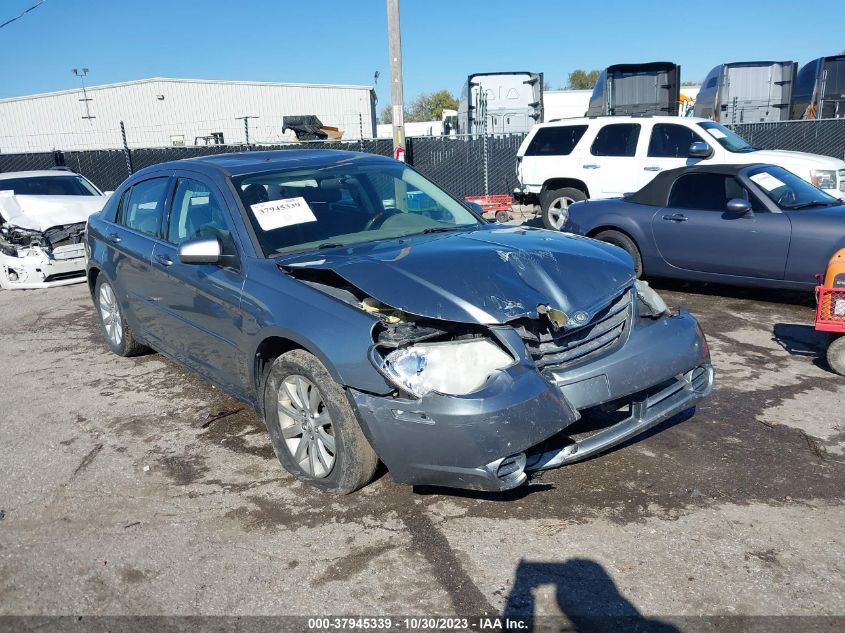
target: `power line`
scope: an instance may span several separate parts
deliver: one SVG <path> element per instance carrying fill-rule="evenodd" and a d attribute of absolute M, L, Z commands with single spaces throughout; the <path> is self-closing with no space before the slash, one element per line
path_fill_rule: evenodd
<path fill-rule="evenodd" d="M 47 0 L 39 0 L 39 2 L 23 11 L 22 13 L 17 16 L 10 19 L 0 25 L 0 29 L 18 20 L 44 3 Z"/>

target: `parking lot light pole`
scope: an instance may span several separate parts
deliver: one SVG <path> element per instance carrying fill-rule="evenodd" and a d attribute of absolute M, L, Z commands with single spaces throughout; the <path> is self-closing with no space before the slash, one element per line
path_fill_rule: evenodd
<path fill-rule="evenodd" d="M 248 150 L 250 146 L 249 135 L 249 128 L 248 119 L 256 119 L 260 117 L 256 116 L 244 116 L 242 117 L 236 117 L 236 120 L 244 120 L 245 138 L 245 143 Z"/>
<path fill-rule="evenodd" d="M 403 88 L 401 44 L 399 6 L 399 0 L 387 0 L 387 14 L 391 76 L 392 127 L 393 133 L 393 143 L 394 159 L 405 161 L 405 140 L 404 117 Z"/>

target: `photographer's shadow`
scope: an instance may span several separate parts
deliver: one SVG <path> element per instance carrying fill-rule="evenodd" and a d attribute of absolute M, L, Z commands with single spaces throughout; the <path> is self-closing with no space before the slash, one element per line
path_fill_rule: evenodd
<path fill-rule="evenodd" d="M 561 563 L 521 561 L 517 569 L 512 589 L 507 599 L 503 615 L 511 624 L 507 630 L 514 631 L 552 633 L 564 632 L 583 633 L 637 632 L 660 633 L 681 633 L 673 625 L 644 617 L 633 604 L 620 594 L 615 584 L 600 564 L 588 559 L 571 559 Z"/>

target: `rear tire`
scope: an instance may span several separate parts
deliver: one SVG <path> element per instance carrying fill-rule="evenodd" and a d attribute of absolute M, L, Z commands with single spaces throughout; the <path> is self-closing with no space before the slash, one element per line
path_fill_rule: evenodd
<path fill-rule="evenodd" d="M 278 357 L 270 369 L 264 383 L 264 418 L 275 453 L 284 468 L 298 479 L 323 490 L 340 495 L 348 494 L 364 486 L 373 478 L 378 462 L 377 456 L 367 440 L 342 387 L 334 381 L 325 366 L 313 355 L 303 350 L 293 350 Z"/>
<path fill-rule="evenodd" d="M 545 190 L 541 193 L 540 198 L 543 225 L 547 229 L 560 231 L 566 223 L 568 219 L 568 209 L 569 205 L 575 202 L 586 200 L 586 194 L 582 191 L 578 189 L 569 187 Z"/>
<path fill-rule="evenodd" d="M 618 246 L 627 252 L 632 257 L 637 278 L 641 278 L 643 274 L 643 269 L 642 258 L 639 249 L 634 241 L 628 236 L 621 232 L 613 230 L 607 230 L 594 235 L 594 239 Z"/>
<path fill-rule="evenodd" d="M 845 376 L 845 335 L 841 335 L 830 341 L 827 351 L 827 361 L 833 371 L 840 375 Z"/>
<path fill-rule="evenodd" d="M 107 347 L 112 353 L 125 357 L 136 356 L 150 351 L 150 349 L 136 340 L 126 320 L 112 285 L 100 274 L 97 278 L 94 295 L 94 302 L 101 328 Z"/>

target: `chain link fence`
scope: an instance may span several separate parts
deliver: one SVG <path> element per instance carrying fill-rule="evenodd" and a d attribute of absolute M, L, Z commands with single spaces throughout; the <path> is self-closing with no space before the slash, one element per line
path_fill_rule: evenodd
<path fill-rule="evenodd" d="M 845 159 L 845 118 L 800 121 L 770 122 L 737 124 L 728 126 L 754 146 L 763 149 L 776 149 L 798 151 L 824 155 Z"/>
<path fill-rule="evenodd" d="M 420 137 L 408 139 L 408 161 L 421 173 L 457 197 L 502 194 L 510 194 L 516 185 L 516 159 L 517 151 L 525 134 L 480 137 L 476 136 L 440 137 Z"/>
<path fill-rule="evenodd" d="M 343 141 L 320 141 L 266 145 L 208 145 L 147 148 L 0 154 L 0 172 L 48 169 L 57 166 L 64 166 L 87 177 L 103 190 L 114 190 L 132 173 L 151 165 L 168 161 L 229 152 L 270 150 L 329 149 L 364 152 L 392 157 L 392 139 L 380 138 Z M 407 139 L 407 161 L 420 172 L 457 197 L 504 194 L 510 194 L 516 184 L 516 154 L 525 134 L 513 135 L 413 137 Z M 755 146 L 766 149 L 781 149 L 801 151 L 843 158 L 845 154 L 845 119 L 738 124 L 731 127 Z"/>

